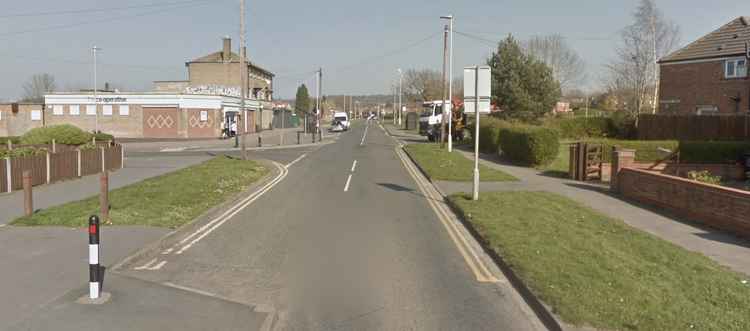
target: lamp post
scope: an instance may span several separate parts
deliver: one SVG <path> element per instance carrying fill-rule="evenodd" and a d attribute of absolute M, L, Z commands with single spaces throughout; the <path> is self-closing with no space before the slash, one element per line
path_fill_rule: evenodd
<path fill-rule="evenodd" d="M 94 82 L 93 83 L 93 98 L 95 113 L 95 128 L 94 132 L 97 133 L 98 131 L 98 113 L 97 90 L 97 52 L 102 49 L 94 45 L 92 48 L 93 62 L 93 78 Z"/>
<path fill-rule="evenodd" d="M 401 68 L 397 70 L 399 74 L 399 85 L 398 106 L 399 104 L 398 113 L 398 126 L 401 127 L 402 123 L 402 88 L 403 72 Z"/>
<path fill-rule="evenodd" d="M 449 117 L 448 122 L 448 151 L 452 153 L 452 121 L 453 117 L 452 110 L 452 101 L 453 63 L 453 25 L 454 19 L 453 15 L 449 15 L 445 16 L 441 16 L 441 19 L 445 19 L 449 20 L 450 24 L 450 44 L 449 63 L 448 94 L 448 102 L 447 107 L 444 107 L 444 109 L 448 114 Z"/>

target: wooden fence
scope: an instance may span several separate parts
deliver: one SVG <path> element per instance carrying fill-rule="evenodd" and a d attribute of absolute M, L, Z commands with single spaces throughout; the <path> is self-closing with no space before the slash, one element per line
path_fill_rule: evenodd
<path fill-rule="evenodd" d="M 708 140 L 721 141 L 750 140 L 750 115 L 741 114 L 736 115 L 660 115 L 643 114 L 639 116 L 638 133 L 639 140 Z"/>
<path fill-rule="evenodd" d="M 49 149 L 47 153 L 34 156 L 0 159 L 0 192 L 6 192 L 23 189 L 22 176 L 24 170 L 30 170 L 32 175 L 32 185 L 38 185 L 47 184 L 69 179 L 100 173 L 103 169 L 114 170 L 122 168 L 123 164 L 123 147 L 118 144 L 100 144 L 96 148 L 82 150 L 65 148 L 54 154 Z"/>

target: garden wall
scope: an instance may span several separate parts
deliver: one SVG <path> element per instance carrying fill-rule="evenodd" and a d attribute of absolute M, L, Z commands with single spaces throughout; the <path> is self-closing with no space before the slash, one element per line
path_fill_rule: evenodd
<path fill-rule="evenodd" d="M 738 235 L 750 238 L 750 192 L 697 182 L 678 177 L 631 168 L 622 168 L 617 175 L 616 188 L 624 197 L 669 210 L 675 213 L 712 227 L 734 233 Z"/>

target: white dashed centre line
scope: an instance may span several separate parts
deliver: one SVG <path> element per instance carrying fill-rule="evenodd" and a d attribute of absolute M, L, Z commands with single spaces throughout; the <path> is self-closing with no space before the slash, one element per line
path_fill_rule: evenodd
<path fill-rule="evenodd" d="M 353 163 L 351 170 L 352 173 L 355 172 L 356 167 L 357 163 L 357 160 L 354 160 Z"/>
<path fill-rule="evenodd" d="M 350 173 L 349 175 L 346 182 L 344 190 L 344 192 L 348 192 L 350 184 L 352 177 L 352 176 Z"/>

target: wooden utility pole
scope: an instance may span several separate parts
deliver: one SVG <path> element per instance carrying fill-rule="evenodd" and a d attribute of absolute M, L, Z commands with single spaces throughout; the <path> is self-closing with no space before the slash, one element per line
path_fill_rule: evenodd
<path fill-rule="evenodd" d="M 246 133 L 247 129 L 245 123 L 248 122 L 245 105 L 245 101 L 247 93 L 247 83 L 248 75 L 246 61 L 246 39 L 245 16 L 245 0 L 240 0 L 240 63 L 241 85 L 241 102 L 240 113 L 241 115 L 238 120 L 242 122 L 237 124 L 240 132 L 235 134 L 242 134 L 241 141 L 241 156 L 243 160 L 247 160 L 246 139 Z"/>
<path fill-rule="evenodd" d="M 441 148 L 445 147 L 447 133 L 447 129 L 446 122 L 451 119 L 446 119 L 446 113 L 447 107 L 446 103 L 447 95 L 447 86 L 446 82 L 447 78 L 447 70 L 446 68 L 447 64 L 448 44 L 448 36 L 449 26 L 445 24 L 444 29 L 444 48 L 443 57 L 442 80 L 442 98 L 441 107 L 442 111 L 441 132 Z"/>

